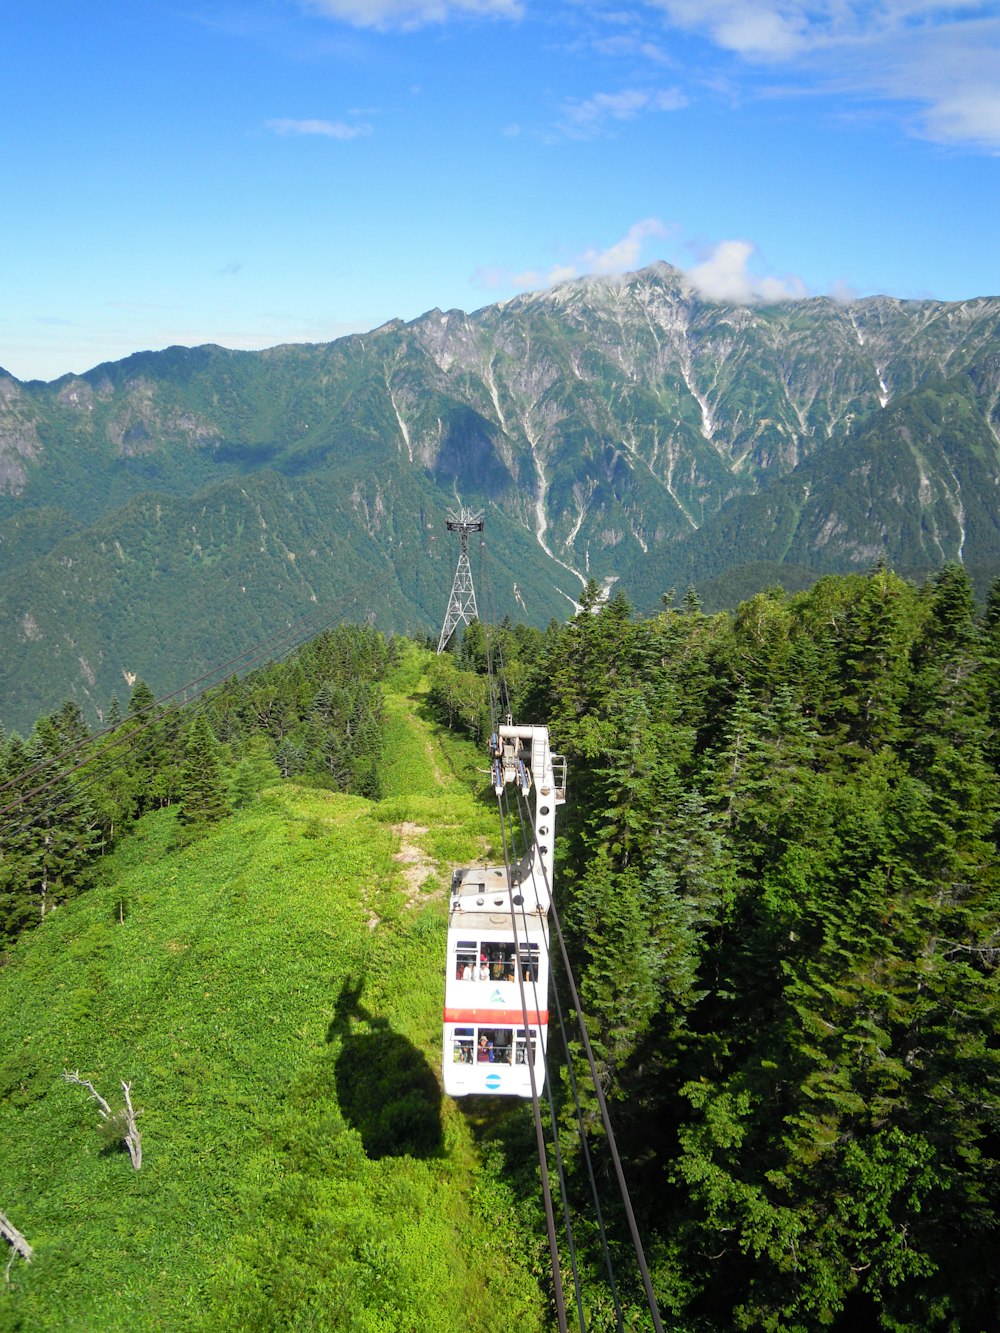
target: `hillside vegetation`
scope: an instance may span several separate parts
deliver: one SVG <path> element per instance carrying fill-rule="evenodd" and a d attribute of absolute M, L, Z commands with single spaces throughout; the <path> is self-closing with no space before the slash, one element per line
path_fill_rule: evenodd
<path fill-rule="evenodd" d="M 555 895 L 667 1324 L 683 1330 L 983 1330 L 998 1326 L 997 1248 L 1000 1235 L 1000 1020 L 997 962 L 1000 957 L 1000 582 L 979 616 L 966 571 L 951 564 L 919 588 L 886 569 L 829 578 L 794 596 L 773 587 L 728 614 L 706 616 L 692 594 L 655 617 L 637 618 L 623 597 L 602 604 L 593 584 L 577 617 L 540 635 L 522 661 L 518 714 L 544 720 L 569 762 L 569 798 L 562 817 Z M 455 661 L 436 663 L 431 695 L 440 713 L 475 732 L 484 725 L 483 635 L 472 634 Z M 570 1176 L 580 1199 L 586 1199 L 586 1162 L 574 1151 Z M 575 1143 L 568 1084 L 561 1070 L 566 1135 Z M 518 633 L 500 634 L 505 659 L 518 653 Z M 594 1154 L 605 1171 L 608 1158 L 599 1137 Z"/>
<path fill-rule="evenodd" d="M 65 1307 L 86 1328 L 156 1317 L 171 1326 L 388 1328 L 551 1326 L 528 1108 L 441 1101 L 436 1069 L 447 865 L 481 856 L 495 833 L 469 742 L 488 731 L 497 708 L 545 724 L 570 765 L 556 848 L 555 901 L 665 1324 L 688 1331 L 960 1333 L 996 1328 L 1000 1309 L 1000 1041 L 1000 581 L 979 610 L 967 571 L 949 563 L 919 586 L 880 566 L 789 594 L 775 586 L 728 613 L 705 615 L 694 591 L 647 618 L 591 583 L 568 624 L 470 626 L 452 653 L 437 657 L 357 627 L 321 636 L 295 655 L 176 710 L 148 705 L 138 684 L 110 745 L 72 773 L 60 770 L 59 747 L 81 722 L 67 706 L 1 749 L 18 819 L 0 829 L 0 905 L 9 946 L 1 981 L 5 1211 L 39 1249 L 35 1263 L 15 1265 L 0 1313 L 25 1328 L 50 1325 Z M 613 1180 L 610 1152 L 572 1030 L 567 1041 L 576 1089 L 553 1018 L 548 1052 L 582 1304 L 592 1333 L 619 1326 L 587 1182 Z M 137 1176 L 119 1145 L 101 1145 L 93 1102 L 60 1075 L 77 1067 L 111 1099 L 127 1078 L 142 1112 L 148 1158 Z M 600 1192 L 624 1328 L 648 1329 L 622 1205 Z M 138 719 L 150 740 L 128 766 L 120 761 Z M 566 978 L 556 966 L 551 1013 L 570 1008 Z M 561 1223 L 560 1252 L 569 1288 L 570 1234 Z"/>
<path fill-rule="evenodd" d="M 390 683 L 386 688 L 386 755 L 379 801 L 286 782 L 268 786 L 238 811 L 180 840 L 177 804 L 145 814 L 100 867 L 94 888 L 60 906 L 10 949 L 0 973 L 0 1142 L 0 1207 L 36 1248 L 32 1264 L 18 1262 L 0 1293 L 0 1327 L 7 1329 L 338 1328 L 361 1333 L 494 1328 L 498 1310 L 518 1330 L 544 1327 L 532 1240 L 524 1238 L 512 1192 L 497 1171 L 482 1167 L 467 1117 L 437 1089 L 448 867 L 481 855 L 493 831 L 487 809 L 474 798 L 463 741 L 444 744 Z M 63 1070 L 81 1071 L 114 1106 L 121 1103 L 119 1080 L 130 1081 L 143 1137 L 143 1169 L 135 1173 L 120 1146 L 101 1141 L 96 1106 L 85 1091 L 62 1080 Z M 421 670 L 411 657 L 396 668 L 396 684 L 412 691 Z"/>

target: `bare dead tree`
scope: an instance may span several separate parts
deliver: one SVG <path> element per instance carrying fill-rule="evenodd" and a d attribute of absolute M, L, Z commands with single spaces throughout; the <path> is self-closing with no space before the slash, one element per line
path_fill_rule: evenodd
<path fill-rule="evenodd" d="M 108 1103 L 97 1091 L 92 1082 L 81 1077 L 78 1070 L 73 1073 L 63 1071 L 64 1080 L 86 1088 L 98 1103 L 102 1123 L 101 1128 L 104 1135 L 110 1142 L 122 1141 L 127 1147 L 134 1170 L 139 1170 L 142 1162 L 141 1135 L 136 1124 L 138 1112 L 134 1110 L 131 1099 L 131 1085 L 123 1080 L 121 1084 L 126 1105 L 114 1112 Z"/>
<path fill-rule="evenodd" d="M 4 1213 L 0 1211 L 0 1234 L 12 1247 L 10 1258 L 5 1270 L 5 1281 L 9 1282 L 10 1271 L 17 1256 L 21 1256 L 25 1262 L 30 1262 L 33 1256 L 33 1249 L 26 1239 L 13 1225 Z"/>

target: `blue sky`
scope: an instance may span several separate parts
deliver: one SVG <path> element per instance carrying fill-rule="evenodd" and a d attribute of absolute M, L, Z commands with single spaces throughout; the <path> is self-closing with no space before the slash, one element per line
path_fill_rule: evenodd
<path fill-rule="evenodd" d="M 0 43 L 0 136 L 4 199 L 0 229 L 0 365 L 19 378 L 51 379 L 144 349 L 212 342 L 240 349 L 330 339 L 435 307 L 473 309 L 577 274 L 625 271 L 662 258 L 682 268 L 707 298 L 745 301 L 818 294 L 953 298 L 1000 294 L 1000 3 L 937 4 L 922 0 L 656 0 L 608 4 L 577 0 L 34 0 L 7 6 Z"/>

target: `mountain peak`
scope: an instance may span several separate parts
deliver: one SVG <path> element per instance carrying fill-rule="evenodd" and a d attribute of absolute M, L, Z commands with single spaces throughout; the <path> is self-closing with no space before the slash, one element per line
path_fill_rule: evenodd
<path fill-rule="evenodd" d="M 571 305 L 582 299 L 600 302 L 605 296 L 613 299 L 623 292 L 638 293 L 651 288 L 677 299 L 688 299 L 693 289 L 682 271 L 664 261 L 656 261 L 638 270 L 610 273 L 591 273 L 565 279 L 549 287 L 533 290 L 503 303 L 507 307 L 529 304 Z"/>
<path fill-rule="evenodd" d="M 769 570 L 768 581 L 867 568 L 877 556 L 915 573 L 958 558 L 989 573 L 1000 566 L 1000 518 L 992 499 L 1000 486 L 1000 300 L 949 303 L 815 298 L 757 306 L 699 300 L 682 272 L 661 261 L 630 273 L 580 277 L 476 311 L 438 310 L 329 343 L 227 353 L 211 346 L 140 354 L 55 385 L 24 384 L 0 374 L 0 616 L 13 646 L 0 666 L 4 721 L 20 722 L 67 693 L 102 706 L 127 669 L 167 688 L 180 662 L 206 667 L 230 642 L 213 636 L 232 616 L 232 588 L 256 615 L 298 614 L 391 565 L 396 587 L 372 608 L 386 628 L 424 628 L 441 617 L 455 565 L 438 520 L 455 499 L 489 508 L 499 611 L 544 620 L 567 610 L 589 577 L 624 588 L 639 610 L 655 607 L 667 587 L 733 579 L 741 566 Z M 48 520 L 21 524 L 19 514 L 70 510 L 80 526 L 71 537 Z"/>

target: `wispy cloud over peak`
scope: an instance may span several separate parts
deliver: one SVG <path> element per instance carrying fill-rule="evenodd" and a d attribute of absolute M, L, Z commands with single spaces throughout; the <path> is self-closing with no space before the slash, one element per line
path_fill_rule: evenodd
<path fill-rule="evenodd" d="M 373 131 L 370 124 L 333 121 L 322 119 L 273 119 L 266 122 L 266 127 L 275 134 L 282 137 L 323 137 L 346 141 L 369 135 Z"/>
<path fill-rule="evenodd" d="M 649 241 L 668 241 L 674 246 L 681 241 L 680 228 L 650 217 L 634 223 L 620 239 L 604 249 L 588 248 L 572 261 L 559 263 L 547 269 L 529 269 L 516 273 L 494 266 L 480 268 L 472 278 L 476 285 L 487 289 L 512 288 L 522 292 L 544 290 L 561 283 L 589 276 L 610 278 L 636 270 L 648 262 Z M 805 283 L 796 276 L 774 274 L 755 270 L 754 262 L 758 257 L 757 247 L 749 240 L 729 239 L 720 242 L 700 261 L 682 271 L 692 291 L 704 300 L 737 305 L 751 305 L 806 298 L 810 294 Z"/>
<path fill-rule="evenodd" d="M 750 271 L 749 264 L 757 249 L 752 243 L 744 240 L 723 240 L 706 259 L 686 271 L 687 280 L 704 300 L 736 304 L 751 304 L 804 298 L 807 294 L 805 284 L 797 277 L 780 277 L 756 274 Z"/>
<path fill-rule="evenodd" d="M 646 243 L 653 239 L 666 239 L 671 233 L 670 229 L 656 217 L 649 217 L 633 224 L 624 236 L 609 247 L 600 251 L 593 249 L 587 251 L 583 258 L 583 266 L 586 271 L 604 275 L 625 273 L 639 265 Z"/>
<path fill-rule="evenodd" d="M 397 30 L 411 30 L 433 24 L 441 24 L 457 18 L 498 18 L 517 19 L 523 16 L 524 6 L 521 0 L 308 0 L 308 9 L 359 28 L 369 28 L 382 31 Z"/>
<path fill-rule="evenodd" d="M 527 269 L 517 273 L 495 266 L 479 268 L 472 278 L 476 285 L 485 288 L 513 287 L 521 291 L 544 289 L 589 274 L 608 276 L 624 273 L 641 265 L 644 249 L 650 240 L 668 238 L 674 231 L 654 216 L 635 222 L 621 238 L 605 249 L 588 248 L 575 259 L 553 265 L 547 269 Z"/>

